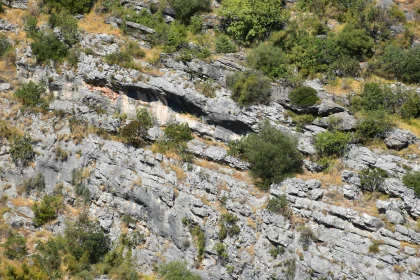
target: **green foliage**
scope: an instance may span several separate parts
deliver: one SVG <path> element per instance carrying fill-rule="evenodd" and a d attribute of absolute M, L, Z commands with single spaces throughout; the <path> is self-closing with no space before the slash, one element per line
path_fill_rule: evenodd
<path fill-rule="evenodd" d="M 230 40 L 228 36 L 224 35 L 218 35 L 215 42 L 215 48 L 217 53 L 236 53 L 237 51 L 237 49 L 234 43 Z"/>
<path fill-rule="evenodd" d="M 244 106 L 249 106 L 254 104 L 263 103 L 267 103 L 271 95 L 272 88 L 270 80 L 259 72 L 255 71 L 248 71 L 244 72 L 237 72 L 232 75 L 227 77 L 227 84 L 229 88 L 232 92 L 231 98 L 236 101 L 239 105 Z"/>
<path fill-rule="evenodd" d="M 189 28 L 190 31 L 195 34 L 199 34 L 203 29 L 204 20 L 203 19 L 200 15 L 195 15 L 191 17 Z"/>
<path fill-rule="evenodd" d="M 413 189 L 416 195 L 416 196 L 420 196 L 420 172 L 410 172 L 406 174 L 405 174 L 403 178 L 403 184 L 409 188 Z"/>
<path fill-rule="evenodd" d="M 211 1 L 209 0 L 169 0 L 170 5 L 172 6 L 175 12 L 176 16 L 177 20 L 178 19 L 185 24 L 189 24 L 193 15 L 200 12 L 205 12 L 210 11 Z"/>
<path fill-rule="evenodd" d="M 9 233 L 6 242 L 2 245 L 4 248 L 4 253 L 7 258 L 12 259 L 21 259 L 26 256 L 27 253 L 26 240 L 22 235 L 13 233 Z"/>
<path fill-rule="evenodd" d="M 72 46 L 78 43 L 80 39 L 78 30 L 77 19 L 65 11 L 60 12 L 62 13 L 52 13 L 49 19 L 49 24 L 52 28 L 59 27 L 63 38 L 65 43 L 70 46 Z"/>
<path fill-rule="evenodd" d="M 1 34 L 0 37 L 0 57 L 2 57 L 10 50 L 12 46 L 7 36 L 3 34 Z"/>
<path fill-rule="evenodd" d="M 369 247 L 369 253 L 375 253 L 373 254 L 379 253 L 379 246 L 384 244 L 384 241 L 382 240 L 377 240 L 373 239 L 371 240 L 372 244 Z"/>
<path fill-rule="evenodd" d="M 121 51 L 116 51 L 105 56 L 105 62 L 110 65 L 117 65 L 126 68 L 136 68 L 136 66 L 133 62 L 133 57 L 128 53 Z"/>
<path fill-rule="evenodd" d="M 262 43 L 255 47 L 246 58 L 246 61 L 249 67 L 256 69 L 260 71 L 266 75 L 271 78 L 277 78 L 285 76 L 287 72 L 287 63 L 285 55 L 281 48 L 275 46 L 271 44 Z"/>
<path fill-rule="evenodd" d="M 291 136 L 278 130 L 266 122 L 263 123 L 259 134 L 252 133 L 243 139 L 240 144 L 243 158 L 251 163 L 251 167 L 250 169 L 254 177 L 259 178 L 261 181 L 256 185 L 267 190 L 272 183 L 278 183 L 293 174 L 301 171 L 302 161 L 302 155 L 297 149 L 297 141 Z"/>
<path fill-rule="evenodd" d="M 24 29 L 27 34 L 27 37 L 31 38 L 35 38 L 39 36 L 39 30 L 37 26 L 37 24 L 38 22 L 36 17 L 34 16 L 29 16 L 24 19 L 25 26 L 24 24 Z"/>
<path fill-rule="evenodd" d="M 46 33 L 42 33 L 38 36 L 34 38 L 34 42 L 31 45 L 32 50 L 36 57 L 38 62 L 45 62 L 49 60 L 58 61 L 62 61 L 66 57 L 68 53 L 68 49 L 67 45 L 59 40 L 54 34 L 48 32 Z"/>
<path fill-rule="evenodd" d="M 126 142 L 136 147 L 141 147 L 145 145 L 148 134 L 148 130 L 153 126 L 153 119 L 146 109 L 142 109 L 137 111 L 137 120 L 132 121 L 127 125 L 120 129 L 120 135 L 124 138 Z"/>
<path fill-rule="evenodd" d="M 96 0 L 43 0 L 43 2 L 47 9 L 52 10 L 61 11 L 65 10 L 72 14 L 81 14 L 88 13 L 93 6 L 95 1 Z"/>
<path fill-rule="evenodd" d="M 113 279 L 117 279 L 136 280 L 140 279 L 138 274 L 134 268 L 133 261 L 131 257 L 131 253 L 124 254 L 124 246 L 119 246 L 105 255 L 103 263 L 102 272 L 104 274 L 110 275 Z"/>
<path fill-rule="evenodd" d="M 52 196 L 46 195 L 46 197 L 45 195 L 40 203 L 35 203 L 32 208 L 33 211 L 35 216 L 33 220 L 36 226 L 41 226 L 50 221 L 55 219 L 57 217 L 57 213 L 60 207 L 62 199 L 60 196 Z"/>
<path fill-rule="evenodd" d="M 278 255 L 282 255 L 285 251 L 284 247 L 280 245 L 276 246 L 272 246 L 269 251 L 270 255 L 275 259 L 276 259 Z"/>
<path fill-rule="evenodd" d="M 309 246 L 312 242 L 316 240 L 316 237 L 312 230 L 309 226 L 304 226 L 299 229 L 300 233 L 299 241 L 302 245 L 304 251 L 307 251 Z"/>
<path fill-rule="evenodd" d="M 371 139 L 377 138 L 382 139 L 385 135 L 391 129 L 393 125 L 389 118 L 384 111 L 371 111 L 364 117 L 359 122 L 357 126 L 355 135 L 357 140 L 363 143 L 368 143 L 366 142 L 373 140 Z"/>
<path fill-rule="evenodd" d="M 229 257 L 224 244 L 220 242 L 219 242 L 214 245 L 213 250 L 216 251 L 219 256 L 220 257 L 224 260 L 228 260 Z"/>
<path fill-rule="evenodd" d="M 360 174 L 359 173 L 362 188 L 373 192 L 377 190 L 388 176 L 387 172 L 379 168 L 371 167 L 361 171 Z"/>
<path fill-rule="evenodd" d="M 240 229 L 238 225 L 235 223 L 240 220 L 239 219 L 236 215 L 231 213 L 227 213 L 222 215 L 219 222 L 220 227 L 219 234 L 219 240 L 223 240 L 228 236 L 226 235 L 233 236 L 237 235 L 240 233 Z"/>
<path fill-rule="evenodd" d="M 403 119 L 410 120 L 408 119 L 416 118 L 420 116 L 420 98 L 418 93 L 416 92 L 409 92 L 405 94 L 405 96 L 404 101 L 400 108 L 399 112 Z"/>
<path fill-rule="evenodd" d="M 291 116 L 292 120 L 292 123 L 296 125 L 297 130 L 299 131 L 303 130 L 303 129 L 306 125 L 310 124 L 314 121 L 316 117 L 314 115 L 308 114 L 296 114 L 292 112 L 288 112 L 289 116 Z"/>
<path fill-rule="evenodd" d="M 268 201 L 267 208 L 269 211 L 274 213 L 283 215 L 285 217 L 290 219 L 293 213 L 288 204 L 288 202 L 285 195 L 281 195 L 281 196 L 272 198 Z"/>
<path fill-rule="evenodd" d="M 289 259 L 285 261 L 284 264 L 286 267 L 285 275 L 286 279 L 287 280 L 291 280 L 295 279 L 296 267 L 296 260 L 294 259 Z"/>
<path fill-rule="evenodd" d="M 82 213 L 75 222 L 69 224 L 65 231 L 65 235 L 68 241 L 68 244 L 74 244 L 68 248 L 70 253 L 78 260 L 85 259 L 89 263 L 94 264 L 101 260 L 110 249 L 110 238 L 105 234 L 100 226 L 97 222 L 90 221 L 87 213 Z"/>
<path fill-rule="evenodd" d="M 160 277 L 165 279 L 166 280 L 199 280 L 202 278 L 201 277 L 194 273 L 193 273 L 187 269 L 187 265 L 185 262 L 177 261 L 173 261 L 171 262 L 159 265 L 158 269 L 158 273 Z"/>
<path fill-rule="evenodd" d="M 205 234 L 203 230 L 197 225 L 193 226 L 194 225 L 190 225 L 189 229 L 192 236 L 194 237 L 197 248 L 198 254 L 198 259 L 201 260 L 203 258 L 205 250 Z"/>
<path fill-rule="evenodd" d="M 25 167 L 34 159 L 36 154 L 32 146 L 32 140 L 27 136 L 16 138 L 13 142 L 10 149 L 10 155 L 15 165 Z"/>
<path fill-rule="evenodd" d="M 164 151 L 168 151 L 170 150 L 174 151 L 181 152 L 186 148 L 186 142 L 193 139 L 192 133 L 187 123 L 180 124 L 170 123 L 164 130 L 165 136 L 157 143 L 160 150 Z"/>
<path fill-rule="evenodd" d="M 317 134 L 315 137 L 315 147 L 319 156 L 321 157 L 340 156 L 345 152 L 347 146 L 350 141 L 350 135 L 346 133 L 337 131 L 331 132 L 327 131 Z"/>
<path fill-rule="evenodd" d="M 397 96 L 393 93 L 389 87 L 381 85 L 377 83 L 367 83 L 364 85 L 364 89 L 361 95 L 361 102 L 362 108 L 368 111 L 382 110 L 386 110 L 392 113 L 395 105 L 397 101 Z"/>
<path fill-rule="evenodd" d="M 388 78 L 396 77 L 404 82 L 412 83 L 416 83 L 420 82 L 420 46 L 417 45 L 405 50 L 403 47 L 396 45 L 391 44 L 386 47 L 383 55 L 380 59 L 378 67 L 380 69 L 379 74 L 380 74 Z"/>
<path fill-rule="evenodd" d="M 356 28 L 354 24 L 347 24 L 343 29 L 338 35 L 337 39 L 337 43 L 345 53 L 351 56 L 355 57 L 362 58 L 366 56 L 370 56 L 372 53 L 372 49 L 374 45 L 374 41 L 367 33 L 364 29 L 360 29 Z"/>
<path fill-rule="evenodd" d="M 232 36 L 239 41 L 246 44 L 256 40 L 262 39 L 273 30 L 280 30 L 289 17 L 289 13 L 283 8 L 283 2 L 280 0 L 223 0 L 219 13 L 222 18 L 222 26 L 228 34 Z"/>
<path fill-rule="evenodd" d="M 317 91 L 314 89 L 310 87 L 304 86 L 296 88 L 289 93 L 289 97 L 291 104 L 301 107 L 306 107 L 315 105 L 315 104 L 319 99 L 317 96 Z"/>
<path fill-rule="evenodd" d="M 43 105 L 44 101 L 43 99 L 42 101 L 41 95 L 45 93 L 46 89 L 45 84 L 41 83 L 37 84 L 31 81 L 29 83 L 22 85 L 19 89 L 15 91 L 14 96 L 20 100 L 23 104 L 25 106 L 33 107 Z"/>

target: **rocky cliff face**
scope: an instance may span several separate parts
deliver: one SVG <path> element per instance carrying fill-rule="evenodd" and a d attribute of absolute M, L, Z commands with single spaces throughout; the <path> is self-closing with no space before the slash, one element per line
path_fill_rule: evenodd
<path fill-rule="evenodd" d="M 262 192 L 254 187 L 247 171 L 249 164 L 227 154 L 226 143 L 258 129 L 258 123 L 266 119 L 283 131 L 294 134 L 299 142 L 299 149 L 306 155 L 314 154 L 313 137 L 328 128 L 330 116 L 341 118 L 340 129 L 346 131 L 354 130 L 356 119 L 333 96 L 326 93 L 320 81 L 308 81 L 310 85 L 317 88 L 321 103 L 309 109 L 320 117 L 298 133 L 285 113 L 286 108 L 294 110 L 287 97 L 290 87 L 274 83 L 271 104 L 240 108 L 232 101 L 225 85 L 226 76 L 234 71 L 244 70 L 238 58 L 227 56 L 208 63 L 201 61 L 179 62 L 168 56 L 163 58 L 159 76 L 105 64 L 101 57 L 118 48 L 118 40 L 107 34 L 84 34 L 82 45 L 91 47 L 95 55 L 82 54 L 77 69 L 66 68 L 59 74 L 53 67 L 32 65 L 30 48 L 18 50 L 17 70 L 21 81 L 46 81 L 56 100 L 50 103 L 48 114 L 22 112 L 17 109 L 17 103 L 6 93 L 0 99 L 0 114 L 12 125 L 20 128 L 34 139 L 37 154 L 33 163 L 27 168 L 15 166 L 10 159 L 10 145 L 5 141 L 0 147 L 0 196 L 7 197 L 8 211 L 3 214 L 4 221 L 12 227 L 36 232 L 31 208 L 13 202 L 22 195 L 18 189 L 24 182 L 42 174 L 46 184 L 45 193 L 60 192 L 67 204 L 76 208 L 79 204 L 74 185 L 74 174 L 78 171 L 84 175 L 77 179 L 90 193 L 86 206 L 91 215 L 115 241 L 120 235 L 123 216 L 130 216 L 128 234 L 137 231 L 145 235 L 144 242 L 132 251 L 138 270 L 145 274 L 153 272 L 154 265 L 163 261 L 184 260 L 204 279 L 420 279 L 419 258 L 420 233 L 415 230 L 415 218 L 420 215 L 420 200 L 400 182 L 407 169 L 419 170 L 416 154 L 397 154 L 389 150 L 352 146 L 341 160 L 340 166 L 328 174 L 319 173 L 316 164 L 306 159 L 304 174 L 272 186 L 269 193 Z M 100 137 L 87 127 L 96 127 L 112 134 L 121 126 L 120 114 L 135 115 L 136 109 L 146 107 L 156 118 L 156 125 L 148 133 L 152 142 L 162 134 L 159 127 L 170 122 L 187 122 L 198 138 L 188 142 L 188 149 L 197 157 L 192 164 L 151 151 L 150 147 L 138 149 L 123 144 L 110 137 Z M 368 167 L 379 167 L 390 175 L 378 188 L 383 194 L 378 201 L 363 195 L 358 171 Z M 228 258 L 222 257 L 215 251 L 222 214 L 232 213 L 238 218 L 239 234 L 226 237 L 224 242 Z M 267 200 L 285 194 L 293 212 L 291 220 L 266 210 Z M 397 131 L 388 135 L 386 146 L 399 149 L 418 144 L 416 136 L 406 131 Z M 192 79 L 210 78 L 219 85 L 215 98 L 208 98 L 195 90 Z M 200 258 L 187 224 L 198 225 L 205 233 L 205 254 Z M 46 228 L 54 234 L 62 232 L 69 215 L 63 214 Z M 25 199 L 39 200 L 40 196 L 30 191 Z M 59 157 L 57 147 L 69 154 L 65 159 Z M 76 120 L 80 125 L 74 131 L 70 120 Z"/>

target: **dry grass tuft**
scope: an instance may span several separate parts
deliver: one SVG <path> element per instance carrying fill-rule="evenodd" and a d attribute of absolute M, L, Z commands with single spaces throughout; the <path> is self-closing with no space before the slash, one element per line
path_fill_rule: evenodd
<path fill-rule="evenodd" d="M 95 11 L 95 6 L 90 13 L 85 15 L 83 19 L 79 21 L 79 27 L 83 30 L 90 33 L 99 34 L 103 33 L 116 36 L 118 38 L 122 37 L 121 29 L 117 28 L 116 28 L 109 24 L 105 24 L 105 16 L 96 14 Z"/>

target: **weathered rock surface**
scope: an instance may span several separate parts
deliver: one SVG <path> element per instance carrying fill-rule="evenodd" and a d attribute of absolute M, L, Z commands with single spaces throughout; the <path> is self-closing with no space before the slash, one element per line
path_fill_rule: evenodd
<path fill-rule="evenodd" d="M 387 147 L 390 149 L 400 150 L 409 146 L 409 145 L 414 143 L 417 139 L 417 138 L 414 134 L 407 130 L 395 129 L 387 134 L 385 139 L 384 141 Z"/>

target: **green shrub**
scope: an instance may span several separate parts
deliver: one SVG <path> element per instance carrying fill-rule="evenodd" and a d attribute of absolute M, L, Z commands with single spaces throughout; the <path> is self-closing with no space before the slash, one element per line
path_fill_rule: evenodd
<path fill-rule="evenodd" d="M 78 43 L 80 39 L 77 20 L 76 18 L 65 11 L 60 12 L 62 13 L 52 13 L 49 19 L 49 25 L 54 29 L 55 27 L 59 27 L 63 38 L 65 43 L 70 46 L 72 46 Z"/>
<path fill-rule="evenodd" d="M 310 87 L 303 86 L 297 88 L 293 90 L 289 93 L 289 97 L 291 104 L 301 107 L 306 107 L 315 105 L 315 104 L 319 99 L 317 96 L 317 91 L 314 89 Z"/>
<path fill-rule="evenodd" d="M 90 221 L 86 212 L 83 212 L 75 222 L 68 224 L 65 231 L 65 236 L 67 239 L 68 244 L 73 244 L 68 249 L 73 256 L 78 260 L 81 260 L 85 256 L 87 262 L 93 264 L 100 261 L 110 249 L 110 239 L 103 231 L 98 222 Z"/>
<path fill-rule="evenodd" d="M 372 49 L 374 45 L 374 41 L 367 33 L 364 29 L 358 29 L 352 24 L 346 24 L 342 31 L 338 34 L 337 39 L 337 43 L 345 53 L 351 56 L 355 57 L 362 58 L 366 56 L 370 56 L 372 53 Z"/>
<path fill-rule="evenodd" d="M 191 235 L 194 237 L 197 248 L 198 254 L 198 259 L 201 260 L 203 258 L 205 250 L 205 234 L 203 230 L 197 225 L 195 226 L 190 226 L 189 230 L 190 230 Z"/>
<path fill-rule="evenodd" d="M 187 269 L 187 265 L 185 262 L 177 261 L 173 261 L 171 262 L 159 265 L 158 269 L 158 273 L 160 277 L 165 279 L 166 280 L 201 280 L 201 277 L 194 273 L 193 273 Z"/>
<path fill-rule="evenodd" d="M 271 78 L 275 78 L 282 77 L 286 74 L 287 70 L 287 66 L 285 54 L 282 49 L 270 44 L 262 43 L 252 50 L 246 58 L 246 61 L 249 67 L 256 69 L 260 71 L 266 75 Z"/>
<path fill-rule="evenodd" d="M 152 127 L 154 122 L 152 116 L 148 113 L 147 109 L 141 109 L 137 111 L 137 120 L 131 122 L 124 127 L 120 129 L 120 135 L 124 138 L 126 142 L 136 147 L 144 146 L 148 135 L 148 130 Z"/>
<path fill-rule="evenodd" d="M 388 176 L 387 172 L 379 168 L 371 167 L 361 171 L 359 175 L 360 176 L 361 184 L 362 188 L 373 192 L 377 190 Z"/>
<path fill-rule="evenodd" d="M 364 117 L 359 122 L 357 126 L 355 135 L 357 140 L 363 143 L 366 143 L 376 138 L 382 139 L 387 132 L 391 130 L 393 125 L 389 118 L 384 111 L 372 111 Z"/>
<path fill-rule="evenodd" d="M 304 226 L 299 229 L 300 233 L 299 241 L 302 245 L 304 251 L 307 251 L 309 246 L 312 242 L 316 240 L 316 237 L 312 230 L 309 226 Z"/>
<path fill-rule="evenodd" d="M 380 70 L 379 74 L 380 74 L 388 78 L 395 77 L 405 82 L 412 83 L 416 83 L 420 82 L 420 46 L 414 46 L 408 49 L 403 49 L 405 48 L 395 45 L 391 44 L 386 47 L 384 54 L 381 57 L 379 66 Z"/>
<path fill-rule="evenodd" d="M 280 245 L 276 246 L 271 246 L 270 250 L 269 251 L 270 255 L 275 259 L 276 259 L 278 255 L 282 255 L 285 251 L 284 247 Z"/>
<path fill-rule="evenodd" d="M 224 244 L 220 242 L 219 242 L 214 245 L 213 250 L 216 251 L 219 256 L 220 257 L 224 260 L 227 260 L 229 257 Z"/>
<path fill-rule="evenodd" d="M 41 97 L 41 95 L 45 93 L 46 89 L 45 84 L 41 83 L 37 84 L 31 81 L 29 83 L 22 85 L 19 89 L 15 91 L 14 96 L 20 100 L 23 104 L 25 106 L 33 107 L 38 106 L 43 104 L 44 102 Z"/>
<path fill-rule="evenodd" d="M 278 183 L 293 174 L 301 171 L 302 161 L 302 155 L 297 149 L 297 143 L 296 139 L 289 135 L 278 130 L 266 122 L 262 124 L 259 134 L 252 133 L 242 140 L 240 146 L 243 158 L 251 163 L 251 167 L 250 170 L 255 178 L 259 178 L 261 181 L 257 182 L 257 186 L 267 190 L 272 183 Z"/>
<path fill-rule="evenodd" d="M 34 41 L 31 45 L 33 53 L 35 54 L 38 62 L 45 62 L 49 60 L 58 61 L 62 61 L 66 57 L 68 53 L 68 49 L 67 45 L 60 41 L 54 34 L 50 33 L 43 33 L 36 37 L 35 37 Z"/>
<path fill-rule="evenodd" d="M 224 35 L 218 35 L 215 42 L 216 53 L 236 53 L 237 51 L 237 49 L 235 45 L 230 39 L 228 36 Z"/>
<path fill-rule="evenodd" d="M 289 13 L 283 8 L 283 2 L 279 0 L 223 0 L 219 13 L 221 17 L 222 25 L 226 32 L 237 40 L 247 44 L 258 39 L 262 39 L 273 30 L 280 30 L 289 17 Z"/>
<path fill-rule="evenodd" d="M 10 50 L 12 46 L 7 36 L 3 34 L 1 34 L 0 37 L 0 57 L 2 57 Z"/>
<path fill-rule="evenodd" d="M 26 240 L 23 236 L 19 234 L 9 233 L 9 234 L 6 241 L 2 246 L 4 247 L 4 253 L 7 258 L 12 259 L 21 259 L 26 256 L 27 253 Z"/>
<path fill-rule="evenodd" d="M 238 225 L 235 223 L 240 220 L 239 219 L 236 215 L 231 213 L 227 213 L 222 215 L 219 222 L 220 229 L 219 232 L 219 240 L 223 240 L 228 236 L 226 235 L 233 236 L 237 235 L 240 233 L 240 229 Z"/>
<path fill-rule="evenodd" d="M 172 6 L 174 10 L 176 15 L 175 17 L 185 24 L 189 24 L 193 15 L 200 12 L 206 12 L 210 10 L 211 2 L 210 0 L 169 0 L 170 5 Z"/>
<path fill-rule="evenodd" d="M 71 13 L 72 14 L 81 14 L 88 13 L 93 6 L 95 2 L 95 0 L 43 0 L 43 2 L 48 9 L 50 10 L 54 10 L 61 11 L 65 10 Z"/>
<path fill-rule="evenodd" d="M 321 157 L 340 156 L 344 153 L 347 146 L 350 141 L 350 135 L 346 133 L 337 131 L 331 132 L 327 131 L 317 134 L 315 137 L 315 147 L 319 156 Z"/>
<path fill-rule="evenodd" d="M 116 51 L 105 56 L 105 62 L 110 65 L 118 65 L 122 67 L 131 68 L 133 61 L 133 57 L 127 53 L 125 52 L 120 51 Z"/>
<path fill-rule="evenodd" d="M 271 83 L 269 79 L 259 72 L 255 71 L 248 71 L 243 73 L 239 72 L 227 77 L 227 84 L 229 88 L 232 92 L 231 98 L 235 101 L 242 106 L 249 106 L 253 104 L 263 103 L 267 103 L 271 95 L 272 88 Z"/>
<path fill-rule="evenodd" d="M 163 141 L 165 146 L 169 147 L 170 148 L 174 148 L 179 146 L 179 144 L 184 143 L 188 141 L 193 139 L 192 133 L 187 123 L 180 124 L 172 123 L 165 127 L 164 131 L 165 135 Z"/>
<path fill-rule="evenodd" d="M 397 96 L 393 93 L 389 87 L 383 86 L 377 83 L 367 83 L 364 85 L 364 89 L 361 95 L 361 102 L 362 108 L 368 111 L 382 110 L 386 110 L 392 113 L 394 111 L 394 107 L 397 101 Z"/>
<path fill-rule="evenodd" d="M 416 118 L 420 116 L 420 98 L 417 92 L 409 92 L 405 94 L 404 101 L 400 108 L 399 113 L 402 117 L 404 119 L 408 120 L 414 118 Z"/>
<path fill-rule="evenodd" d="M 302 131 L 305 126 L 312 123 L 315 119 L 316 118 L 314 115 L 308 114 L 296 114 L 290 111 L 288 111 L 288 117 L 289 115 L 292 119 L 292 123 L 295 124 L 298 131 Z"/>
<path fill-rule="evenodd" d="M 405 174 L 403 178 L 403 184 L 409 188 L 413 189 L 416 195 L 416 196 L 420 196 L 420 172 L 410 172 L 406 174 Z"/>
<path fill-rule="evenodd" d="M 24 24 L 25 22 L 24 29 L 27 35 L 27 37 L 32 38 L 36 38 L 40 35 L 39 30 L 37 26 L 38 22 L 36 17 L 34 16 L 29 16 L 25 18 L 24 19 Z"/>
<path fill-rule="evenodd" d="M 189 28 L 189 29 L 192 33 L 197 34 L 201 32 L 202 32 L 203 28 L 204 22 L 203 18 L 199 15 L 193 15 L 195 16 L 191 17 Z"/>
<path fill-rule="evenodd" d="M 46 195 L 39 204 L 35 203 L 32 208 L 35 217 L 33 219 L 36 226 L 41 226 L 50 221 L 55 219 L 57 217 L 57 213 L 60 207 L 61 202 L 62 198 L 59 196 L 52 196 Z"/>
<path fill-rule="evenodd" d="M 272 198 L 268 201 L 267 208 L 269 211 L 278 214 L 280 214 L 287 218 L 291 218 L 291 217 L 293 213 L 288 204 L 288 202 L 285 195 L 281 195 L 281 196 Z"/>
<path fill-rule="evenodd" d="M 13 142 L 10 149 L 10 155 L 15 165 L 25 167 L 34 159 L 36 154 L 32 146 L 32 140 L 27 136 L 16 138 Z"/>

